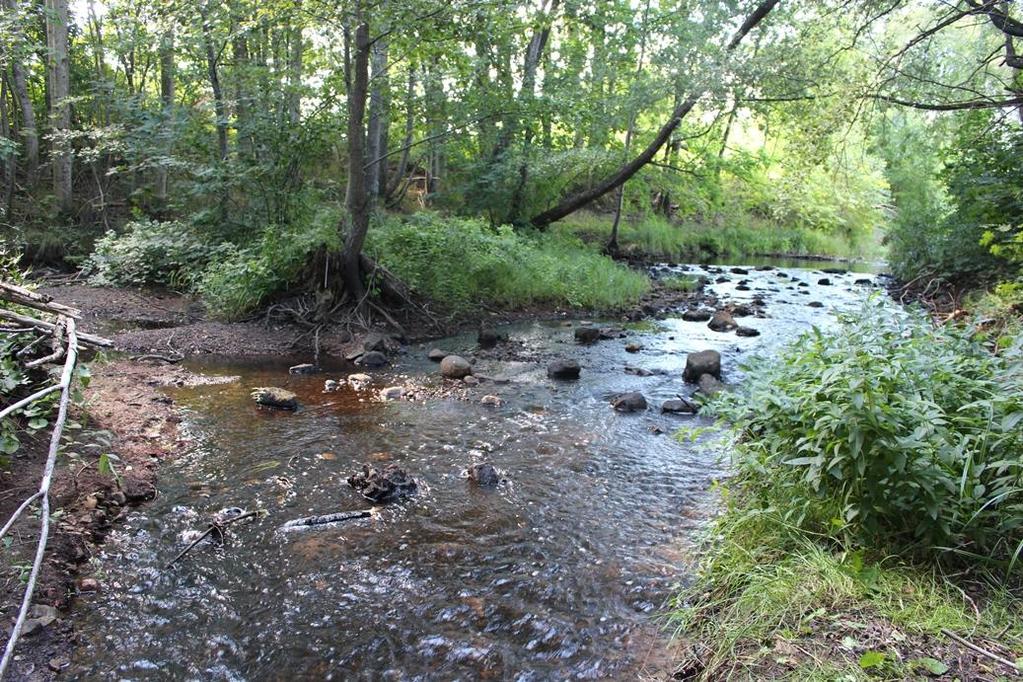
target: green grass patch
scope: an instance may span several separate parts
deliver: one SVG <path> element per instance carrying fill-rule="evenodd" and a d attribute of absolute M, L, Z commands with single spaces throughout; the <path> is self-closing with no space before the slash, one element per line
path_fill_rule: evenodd
<path fill-rule="evenodd" d="M 464 311 L 480 304 L 511 308 L 540 304 L 595 310 L 616 310 L 635 303 L 650 288 L 649 278 L 587 248 L 577 239 L 565 234 L 533 234 L 516 231 L 509 227 L 492 228 L 481 220 L 444 216 L 434 213 L 421 212 L 411 216 L 385 216 L 373 227 L 368 236 L 368 252 L 416 291 L 429 297 L 450 311 Z"/>
<path fill-rule="evenodd" d="M 877 255 L 872 247 L 858 247 L 841 236 L 828 234 L 808 228 L 782 227 L 767 221 L 748 216 L 714 225 L 692 222 L 674 223 L 656 215 L 633 222 L 624 222 L 620 227 L 619 243 L 624 252 L 652 259 L 676 262 L 726 258 L 732 259 L 773 254 L 798 255 L 824 255 L 844 257 L 871 257 Z M 553 229 L 557 232 L 573 235 L 591 244 L 604 245 L 611 229 L 611 216 L 580 212 L 557 223 Z"/>

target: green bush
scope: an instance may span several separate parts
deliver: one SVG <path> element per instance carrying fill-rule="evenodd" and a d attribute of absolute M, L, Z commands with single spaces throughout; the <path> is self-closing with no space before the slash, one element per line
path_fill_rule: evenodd
<path fill-rule="evenodd" d="M 316 251 L 323 249 L 338 251 L 341 247 L 337 226 L 340 215 L 335 209 L 325 208 L 314 214 L 308 223 L 291 228 L 267 227 L 260 238 L 249 246 L 233 247 L 217 262 L 211 264 L 202 276 L 197 288 L 213 315 L 227 319 L 237 319 L 252 311 L 272 296 L 286 289 L 295 282 Z"/>
<path fill-rule="evenodd" d="M 946 549 L 1019 570 L 1023 541 L 1023 370 L 1019 338 L 1001 355 L 992 355 L 965 331 L 934 326 L 921 315 L 896 316 L 879 304 L 869 304 L 859 313 L 842 317 L 835 332 L 812 331 L 771 360 L 754 361 L 746 368 L 749 378 L 741 394 L 723 395 L 710 409 L 738 425 L 746 436 L 736 456 L 740 485 L 757 503 L 753 507 L 774 509 L 799 528 L 868 547 L 928 551 Z"/>
<path fill-rule="evenodd" d="M 111 230 L 95 244 L 95 248 L 86 265 L 94 285 L 133 286 L 156 285 L 188 289 L 210 261 L 224 253 L 226 247 L 215 244 L 195 233 L 184 223 L 177 221 L 156 221 L 145 219 L 128 223 L 121 233 Z"/>
<path fill-rule="evenodd" d="M 369 231 L 368 248 L 371 254 L 415 290 L 428 296 L 451 311 L 464 310 L 476 304 L 485 303 L 503 306 L 519 306 L 541 303 L 598 309 L 617 308 L 636 301 L 649 287 L 646 277 L 587 249 L 577 240 L 551 235 L 524 235 L 506 226 L 494 230 L 479 219 L 450 218 L 430 213 L 419 213 L 404 219 L 388 217 Z"/>

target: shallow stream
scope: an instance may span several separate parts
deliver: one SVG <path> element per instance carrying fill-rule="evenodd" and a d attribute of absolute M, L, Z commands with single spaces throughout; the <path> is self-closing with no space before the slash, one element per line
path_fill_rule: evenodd
<path fill-rule="evenodd" d="M 713 348 L 722 352 L 725 382 L 740 380 L 739 363 L 749 354 L 766 352 L 815 325 L 830 325 L 832 310 L 858 306 L 877 280 L 870 275 L 787 268 L 734 274 L 710 287 L 722 300 L 766 299 L 766 317 L 739 320 L 763 333 L 754 339 L 710 331 L 705 323 L 671 318 L 627 331 L 627 337 L 584 347 L 572 343 L 573 327 L 561 320 L 508 326 L 510 352 L 479 355 L 476 373 L 499 378 L 451 397 L 379 402 L 368 392 L 321 393 L 324 381 L 358 370 L 340 365 L 320 376 L 288 376 L 288 361 L 202 361 L 191 369 L 240 376 L 236 382 L 174 391 L 193 447 L 161 473 L 158 499 L 132 512 L 108 540 L 97 560 L 103 592 L 80 601 L 74 618 L 81 637 L 69 678 L 83 679 L 297 680 L 660 679 L 671 675 L 671 655 L 662 615 L 667 601 L 683 582 L 701 529 L 714 510 L 711 483 L 725 473 L 723 441 L 711 430 L 683 443 L 671 437 L 678 428 L 708 425 L 700 417 L 660 415 L 661 402 L 694 389 L 680 380 L 687 352 Z M 419 481 L 419 494 L 368 519 L 284 535 L 275 530 L 288 519 L 368 506 L 344 481 L 364 463 L 397 462 Z M 268 510 L 264 518 L 231 526 L 224 546 L 200 545 L 173 568 L 162 568 L 185 545 L 185 531 L 203 529 L 213 513 L 226 507 Z M 373 372 L 375 389 L 395 385 L 439 388 L 442 382 L 424 349 L 411 347 L 388 370 Z M 256 408 L 248 392 L 266 384 L 297 392 L 303 408 L 294 414 Z M 545 377 L 546 362 L 553 357 L 575 357 L 584 367 L 579 381 L 558 383 Z M 479 489 L 464 480 L 468 465 L 491 462 L 505 479 L 495 491 Z M 608 406 L 611 395 L 641 390 L 651 405 L 645 414 L 618 414 Z M 437 347 L 470 356 L 476 348 L 474 335 L 438 340 Z M 703 268 L 663 266 L 653 274 L 707 274 Z M 502 398 L 497 409 L 478 402 L 487 393 Z M 651 370 L 650 377 L 624 372 L 626 366 Z M 627 341 L 645 346 L 638 354 L 625 352 Z M 735 289 L 740 279 L 748 280 L 749 291 Z"/>

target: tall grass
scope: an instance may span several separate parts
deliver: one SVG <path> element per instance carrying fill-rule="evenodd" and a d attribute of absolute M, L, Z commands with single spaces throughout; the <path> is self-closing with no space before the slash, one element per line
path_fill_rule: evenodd
<path fill-rule="evenodd" d="M 876 250 L 866 245 L 853 245 L 841 236 L 827 234 L 807 228 L 785 228 L 764 220 L 749 217 L 719 225 L 712 225 L 693 222 L 673 223 L 659 216 L 650 216 L 634 222 L 624 222 L 620 227 L 619 241 L 624 251 L 637 256 L 668 261 L 689 261 L 719 258 L 740 258 L 761 255 L 822 255 L 848 257 L 874 256 Z M 572 235 L 594 244 L 604 244 L 610 232 L 611 216 L 592 213 L 578 213 L 556 224 L 555 231 Z"/>
<path fill-rule="evenodd" d="M 635 302 L 650 287 L 648 278 L 585 247 L 579 240 L 565 234 L 524 234 L 507 227 L 493 229 L 479 219 L 449 217 L 422 212 L 408 217 L 384 216 L 369 232 L 368 251 L 414 289 L 451 311 L 462 311 L 478 304 L 513 307 L 543 304 L 605 310 L 621 308 Z"/>

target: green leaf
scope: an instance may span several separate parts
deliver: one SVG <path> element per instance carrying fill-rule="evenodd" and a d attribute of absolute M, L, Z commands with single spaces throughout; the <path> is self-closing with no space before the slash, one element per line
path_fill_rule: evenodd
<path fill-rule="evenodd" d="M 864 670 L 882 665 L 885 660 L 886 656 L 884 653 L 873 651 L 868 651 L 862 655 L 859 661 L 859 666 Z"/>
<path fill-rule="evenodd" d="M 910 662 L 912 666 L 926 670 L 930 674 L 934 676 L 944 675 L 950 669 L 947 665 L 936 659 L 928 657 L 923 657 Z"/>
<path fill-rule="evenodd" d="M 39 430 L 44 428 L 48 425 L 48 420 L 44 418 L 40 417 L 32 418 L 28 423 L 28 428 L 34 430 Z"/>

